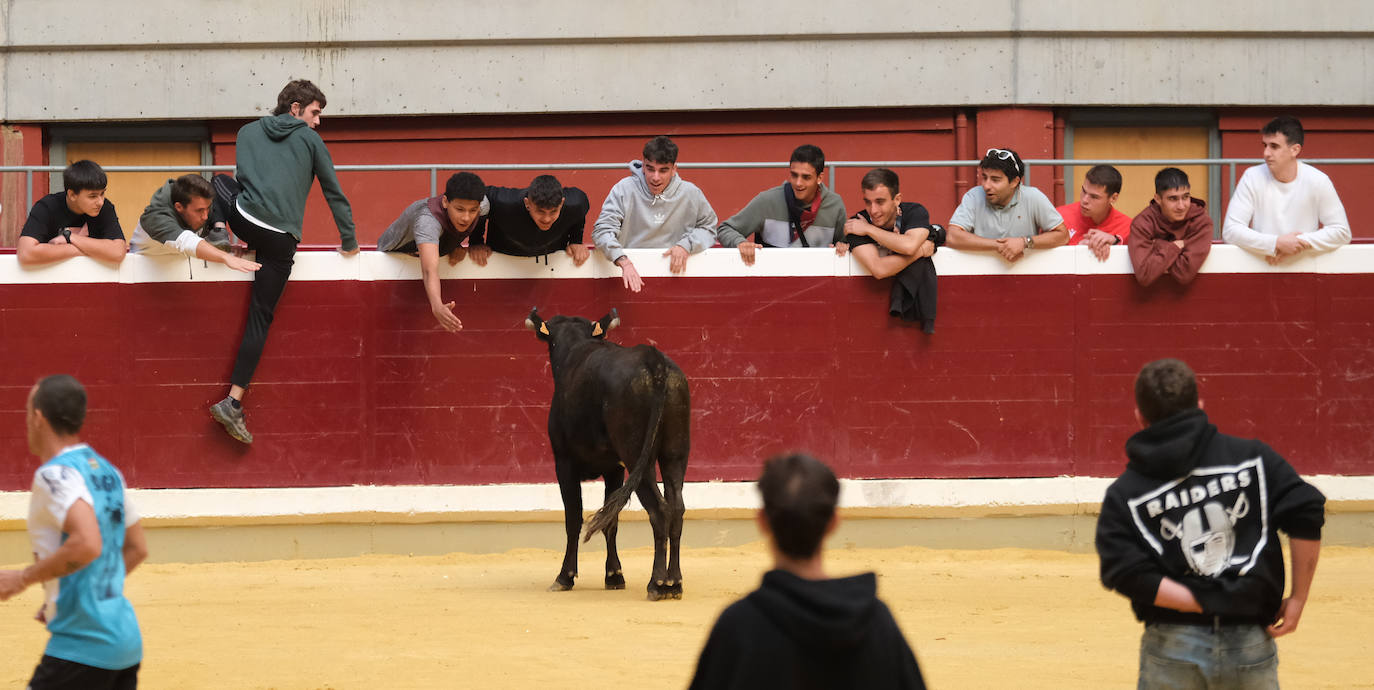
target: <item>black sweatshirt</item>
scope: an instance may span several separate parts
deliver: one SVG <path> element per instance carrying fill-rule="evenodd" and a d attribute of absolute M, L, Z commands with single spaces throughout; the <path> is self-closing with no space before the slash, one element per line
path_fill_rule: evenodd
<path fill-rule="evenodd" d="M 540 230 L 524 206 L 524 200 L 529 188 L 513 188 L 489 186 L 486 193 L 490 208 L 485 221 L 485 242 L 495 252 L 512 256 L 539 256 L 563 250 L 569 245 L 582 243 L 586 216 L 590 209 L 589 198 L 577 187 L 565 187 L 563 207 L 558 218 L 548 231 Z"/>
<path fill-rule="evenodd" d="M 725 609 L 717 621 L 700 656 L 691 689 L 754 689 L 925 688 L 917 661 L 886 605 L 876 597 L 876 576 L 871 573 L 833 580 L 807 580 L 780 569 L 765 573 L 760 588 Z"/>
<path fill-rule="evenodd" d="M 1319 540 L 1324 522 L 1324 496 L 1297 474 L 1293 467 L 1265 443 L 1220 434 L 1201 409 L 1191 409 L 1166 418 L 1133 435 L 1127 442 L 1128 469 L 1108 488 L 1097 527 L 1096 540 L 1103 585 L 1127 596 L 1139 621 L 1212 625 L 1214 615 L 1225 623 L 1272 624 L 1280 610 L 1285 584 L 1285 566 L 1278 530 L 1300 539 Z M 1188 587 L 1205 613 L 1201 615 L 1153 606 L 1161 579 L 1166 576 Z"/>

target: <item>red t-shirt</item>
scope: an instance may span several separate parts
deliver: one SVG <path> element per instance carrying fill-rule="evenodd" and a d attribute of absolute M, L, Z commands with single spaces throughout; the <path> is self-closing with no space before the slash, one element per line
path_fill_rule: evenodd
<path fill-rule="evenodd" d="M 1097 229 L 1116 236 L 1121 244 L 1126 244 L 1130 231 L 1131 218 L 1113 207 L 1104 221 L 1101 225 L 1094 225 L 1091 220 L 1083 216 L 1081 204 L 1073 203 L 1056 208 L 1070 233 L 1068 245 L 1075 245 L 1080 243 L 1090 229 Z"/>

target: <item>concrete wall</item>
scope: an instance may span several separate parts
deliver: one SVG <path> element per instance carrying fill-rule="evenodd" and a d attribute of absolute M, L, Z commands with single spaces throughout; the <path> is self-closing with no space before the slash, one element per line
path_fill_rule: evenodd
<path fill-rule="evenodd" d="M 645 3 L 634 0 L 505 3 L 330 0 L 296 2 L 187 0 L 120 3 L 118 11 L 98 0 L 68 0 L 58 7 L 41 0 L 11 0 L 0 5 L 1 122 L 243 117 L 260 113 L 289 76 L 315 79 L 331 98 L 329 113 L 349 115 L 540 112 L 669 111 L 725 109 L 1017 104 L 1048 105 L 1356 105 L 1374 102 L 1374 22 L 1363 0 L 1332 0 L 1300 7 L 1273 0 L 1224 0 L 1182 8 L 1163 2 L 1111 8 L 1090 0 L 992 0 L 984 2 L 873 0 L 855 9 L 817 0 L 780 4 L 709 0 L 693 3 Z"/>

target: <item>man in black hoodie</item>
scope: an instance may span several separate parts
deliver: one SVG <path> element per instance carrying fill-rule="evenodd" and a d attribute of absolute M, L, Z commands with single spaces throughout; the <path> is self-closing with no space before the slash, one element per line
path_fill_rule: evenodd
<path fill-rule="evenodd" d="M 1096 543 L 1104 585 L 1129 597 L 1136 617 L 1146 624 L 1140 651 L 1140 688 L 1277 688 L 1277 649 L 1272 638 L 1296 631 L 1315 572 L 1324 517 L 1324 496 L 1299 476 L 1292 466 L 1263 442 L 1221 435 L 1203 412 L 1193 371 L 1181 361 L 1166 358 L 1145 365 L 1135 382 L 1136 416 L 1143 429 L 1127 441 L 1128 469 L 1108 488 L 1097 526 Z M 1285 570 L 1278 530 L 1288 533 L 1292 552 L 1293 583 L 1290 596 L 1284 600 Z"/>
<path fill-rule="evenodd" d="M 700 657 L 691 689 L 925 688 L 917 661 L 886 605 L 876 597 L 876 576 L 872 573 L 827 580 L 822 567 L 822 540 L 834 531 L 839 485 L 834 473 L 820 461 L 800 453 L 770 458 L 758 482 L 764 505 L 757 518 L 772 553 L 776 568 L 764 574 L 761 587 L 725 609 L 714 626 Z"/>

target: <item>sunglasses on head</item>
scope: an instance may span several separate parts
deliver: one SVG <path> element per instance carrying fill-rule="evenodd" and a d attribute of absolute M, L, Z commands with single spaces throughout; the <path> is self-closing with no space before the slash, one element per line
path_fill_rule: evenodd
<path fill-rule="evenodd" d="M 985 152 L 985 157 L 994 156 L 1002 160 L 1011 160 L 1017 173 L 1021 173 L 1020 165 L 1017 161 L 1014 152 L 1005 149 L 995 148 L 990 148 Z"/>

